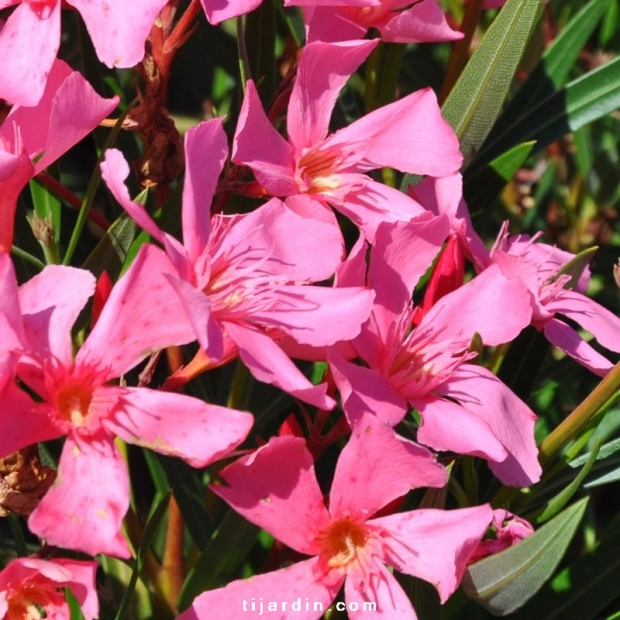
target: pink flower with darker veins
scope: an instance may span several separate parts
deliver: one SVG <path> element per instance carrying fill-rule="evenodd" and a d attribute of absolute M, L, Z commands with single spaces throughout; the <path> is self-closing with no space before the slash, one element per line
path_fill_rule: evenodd
<path fill-rule="evenodd" d="M 14 559 L 0 573 L 0 618 L 8 620 L 33 620 L 43 618 L 58 620 L 70 620 L 72 615 L 63 590 L 68 588 L 79 604 L 85 620 L 92 620 L 100 615 L 95 583 L 97 562 L 65 559 L 44 560 L 32 557 Z"/>
<path fill-rule="evenodd" d="M 366 173 L 377 168 L 390 167 L 405 172 L 440 177 L 456 173 L 462 162 L 457 137 L 442 116 L 433 90 L 421 90 L 374 111 L 332 134 L 328 134 L 331 114 L 341 90 L 351 75 L 373 50 L 379 39 L 336 43 L 311 42 L 303 50 L 289 104 L 287 118 L 288 141 L 281 136 L 266 116 L 253 82 L 248 83 L 233 144 L 232 161 L 251 167 L 258 182 L 273 196 L 285 197 L 304 194 L 324 206 L 330 205 L 357 224 L 371 242 L 379 224 L 386 221 L 407 221 L 425 211 L 417 202 L 398 190 L 373 180 Z"/>
<path fill-rule="evenodd" d="M 411 302 L 412 290 L 430 266 L 449 230 L 446 215 L 434 218 L 429 214 L 411 222 L 381 225 L 371 252 L 367 275 L 368 285 L 376 291 L 375 306 L 360 335 L 350 343 L 366 366 L 354 364 L 332 351 L 328 359 L 350 423 L 355 425 L 362 411 L 374 411 L 379 418 L 393 426 L 402 420 L 410 405 L 419 412 L 421 420 L 416 439 L 435 450 L 448 451 L 485 458 L 494 474 L 504 483 L 515 486 L 526 486 L 537 481 L 541 474 L 534 434 L 535 414 L 490 371 L 470 362 L 476 354 L 469 351 L 474 334 L 478 333 L 485 345 L 495 346 L 513 340 L 530 321 L 531 311 L 527 289 L 518 278 L 506 278 L 497 266 L 488 269 L 463 286 L 439 299 L 423 317 L 416 327 L 412 327 L 414 308 Z M 360 284 L 365 272 L 349 265 L 351 277 L 338 279 L 349 285 Z M 350 262 L 365 264 L 365 244 L 359 243 Z"/>
<path fill-rule="evenodd" d="M 90 132 L 115 109 L 118 103 L 118 97 L 107 99 L 100 97 L 83 77 L 62 61 L 56 60 L 52 67 L 42 96 L 35 107 L 14 106 L 0 128 L 0 251 L 10 251 L 13 240 L 15 214 L 18 196 L 29 180 L 55 161 Z M 14 66 L 8 73 L 22 78 Z"/>
<path fill-rule="evenodd" d="M 161 453 L 182 458 L 192 466 L 203 467 L 227 454 L 244 440 L 253 422 L 251 414 L 205 403 L 189 396 L 109 383 L 125 374 L 153 351 L 194 341 L 195 333 L 164 274 L 172 269 L 162 250 L 144 245 L 127 272 L 115 285 L 92 331 L 73 357 L 71 328 L 95 288 L 95 277 L 86 270 L 51 265 L 18 289 L 9 254 L 0 254 L 0 393 L 7 410 L 0 417 L 0 457 L 32 444 L 66 436 L 55 482 L 28 519 L 30 530 L 45 539 L 49 544 L 79 550 L 92 555 L 99 553 L 129 558 L 129 547 L 120 532 L 121 522 L 129 506 L 129 477 L 126 465 L 115 444 L 116 437 Z M 13 374 L 39 398 L 39 403 L 17 387 Z"/>
<path fill-rule="evenodd" d="M 18 5 L 0 31 L 0 97 L 14 104 L 29 106 L 37 105 L 42 96 L 60 45 L 61 31 L 61 0 L 0 0 L 0 9 Z M 144 44 L 156 17 L 169 0 L 71 0 L 70 5 L 78 10 L 85 23 L 99 59 L 109 67 L 132 67 L 142 60 L 144 53 Z"/>
<path fill-rule="evenodd" d="M 177 274 L 170 280 L 194 325 L 198 340 L 213 365 L 230 361 L 238 355 L 257 379 L 276 386 L 298 398 L 319 407 L 332 409 L 336 402 L 326 394 L 326 385 L 314 386 L 299 370 L 270 335 L 286 333 L 297 342 L 322 347 L 356 336 L 369 314 L 374 294 L 364 287 L 334 288 L 309 285 L 330 277 L 340 263 L 344 249 L 341 231 L 319 205 L 301 206 L 306 218 L 276 198 L 248 214 L 231 216 L 210 215 L 211 200 L 227 154 L 227 143 L 221 119 L 213 119 L 187 132 L 185 142 L 187 168 L 184 187 L 182 220 L 184 245 L 159 229 L 144 208 L 131 200 L 124 182 L 130 169 L 119 151 L 109 150 L 102 165 L 102 175 L 115 197 L 140 226 L 164 245 Z M 299 196 L 290 206 L 296 208 L 308 198 Z M 322 219 L 307 217 L 314 209 Z"/>
<path fill-rule="evenodd" d="M 442 487 L 448 475 L 427 450 L 410 441 L 400 438 L 388 427 L 369 414 L 364 414 L 338 459 L 327 508 L 315 476 L 313 459 L 302 438 L 287 436 L 273 438 L 263 447 L 223 469 L 221 475 L 227 485 L 210 487 L 239 513 L 296 551 L 312 557 L 283 569 L 232 582 L 225 587 L 202 593 L 178 620 L 241 620 L 248 617 L 247 601 L 261 601 L 266 614 L 277 609 L 280 620 L 299 618 L 313 620 L 320 618 L 344 585 L 344 596 L 351 620 L 369 618 L 369 603 L 372 607 L 371 617 L 389 620 L 415 620 L 416 616 L 410 601 L 386 565 L 429 582 L 436 588 L 444 603 L 460 583 L 470 555 L 477 546 L 493 516 L 490 505 L 454 510 L 422 509 L 376 517 L 377 512 L 415 487 Z M 301 611 L 291 608 L 291 601 L 302 601 Z"/>
<path fill-rule="evenodd" d="M 509 237 L 506 223 L 486 261 L 487 265 L 498 265 L 506 276 L 520 278 L 527 287 L 532 308 L 532 324 L 537 330 L 542 331 L 549 342 L 597 375 L 605 376 L 614 365 L 592 347 L 565 319 L 572 321 L 595 337 L 600 344 L 613 352 L 620 353 L 620 318 L 584 294 L 589 284 L 589 270 L 587 266 L 575 283 L 571 274 L 561 273 L 561 269 L 576 256 L 570 253 L 546 244 L 537 242 L 537 238 L 524 235 Z"/>
<path fill-rule="evenodd" d="M 341 0 L 334 0 L 320 3 L 315 0 L 287 0 L 284 5 L 301 5 L 307 29 L 307 42 L 320 41 L 328 42 L 362 39 L 371 28 L 377 29 L 384 41 L 400 43 L 418 43 L 452 41 L 461 39 L 464 34 L 451 28 L 436 0 L 422 0 L 413 3 L 409 0 L 352 0 L 348 2 Z"/>

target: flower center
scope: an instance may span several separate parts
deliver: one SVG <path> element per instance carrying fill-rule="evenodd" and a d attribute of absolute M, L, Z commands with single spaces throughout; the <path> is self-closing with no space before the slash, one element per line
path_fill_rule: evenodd
<path fill-rule="evenodd" d="M 88 415 L 93 396 L 92 389 L 84 385 L 72 385 L 70 384 L 60 389 L 58 393 L 56 402 L 58 411 L 63 419 L 75 426 L 84 426 Z"/>
<path fill-rule="evenodd" d="M 318 543 L 320 548 L 320 554 L 324 559 L 330 568 L 345 568 L 355 561 L 358 557 L 359 552 L 363 549 L 367 539 L 367 533 L 363 524 L 356 521 L 349 517 L 344 517 L 331 523 L 327 528 L 320 532 L 318 539 Z"/>
<path fill-rule="evenodd" d="M 39 585 L 30 584 L 25 586 L 8 598 L 8 608 L 6 618 L 9 620 L 39 620 L 46 618 L 45 607 L 54 602 L 60 596 L 54 591 L 50 591 L 50 589 Z"/>
<path fill-rule="evenodd" d="M 306 191 L 317 193 L 328 192 L 335 189 L 339 186 L 339 182 L 334 175 L 336 164 L 341 154 L 335 150 L 327 149 L 323 151 L 310 151 L 303 156 L 299 161 L 298 168 L 300 176 L 304 183 L 307 187 Z"/>

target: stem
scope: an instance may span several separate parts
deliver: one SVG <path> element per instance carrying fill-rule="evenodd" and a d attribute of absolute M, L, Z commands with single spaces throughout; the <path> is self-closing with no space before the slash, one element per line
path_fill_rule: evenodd
<path fill-rule="evenodd" d="M 379 42 L 368 58 L 366 63 L 365 84 L 365 110 L 367 114 L 372 111 L 377 107 L 377 103 L 379 83 L 379 72 L 383 50 L 383 43 Z"/>
<path fill-rule="evenodd" d="M 162 591 L 171 609 L 176 609 L 176 605 L 184 582 L 183 569 L 183 536 L 184 532 L 183 519 L 178 505 L 173 495 L 169 502 L 165 546 L 162 561 L 162 567 L 163 579 L 161 585 Z"/>
<path fill-rule="evenodd" d="M 187 39 L 192 33 L 193 29 L 190 32 L 190 27 L 193 21 L 198 15 L 201 9 L 201 5 L 199 0 L 191 0 L 190 4 L 181 16 L 163 45 L 163 52 L 167 54 L 177 49 L 184 44 Z"/>
<path fill-rule="evenodd" d="M 245 38 L 243 16 L 239 16 L 236 20 L 237 32 L 237 39 L 239 59 L 239 66 L 242 89 L 245 95 L 246 83 L 251 77 L 250 65 L 245 42 Z"/>
<path fill-rule="evenodd" d="M 620 388 L 620 361 L 613 368 L 585 400 L 557 427 L 543 441 L 540 446 L 540 462 L 543 467 L 559 454 L 565 445 L 579 435 L 602 408 L 613 398 L 618 396 Z"/>
<path fill-rule="evenodd" d="M 42 270 L 45 268 L 45 264 L 37 258 L 30 254 L 15 246 L 11 246 L 11 254 L 19 258 L 28 262 L 37 268 L 37 269 Z"/>
<path fill-rule="evenodd" d="M 82 199 L 63 185 L 55 178 L 45 172 L 40 172 L 35 177 L 35 179 L 52 191 L 57 196 L 63 200 L 68 204 L 78 210 L 82 209 Z M 89 211 L 88 216 L 89 219 L 104 230 L 107 230 L 111 224 L 105 217 L 94 211 Z"/>

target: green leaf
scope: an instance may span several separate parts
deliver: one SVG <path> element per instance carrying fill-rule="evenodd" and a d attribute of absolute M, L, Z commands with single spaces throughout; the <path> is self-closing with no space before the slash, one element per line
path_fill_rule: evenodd
<path fill-rule="evenodd" d="M 540 3 L 536 0 L 508 0 L 491 25 L 486 35 L 472 56 L 444 104 L 442 110 L 444 116 L 455 130 L 461 141 L 461 149 L 467 163 L 471 160 L 491 129 L 499 114 L 533 26 Z"/>
<path fill-rule="evenodd" d="M 221 523 L 212 539 L 203 550 L 195 565 L 188 575 L 183 587 L 179 600 L 179 610 L 185 610 L 199 593 L 222 585 L 241 564 L 258 539 L 259 529 L 233 510 L 229 510 Z"/>
<path fill-rule="evenodd" d="M 516 545 L 471 565 L 467 570 L 463 583 L 466 592 L 494 615 L 506 615 L 512 613 L 526 603 L 542 586 L 555 570 L 567 549 L 584 514 L 587 502 L 586 497 L 565 510 L 543 526 L 530 537 L 525 539 Z"/>
<path fill-rule="evenodd" d="M 119 276 L 136 234 L 137 224 L 124 212 L 108 229 L 84 263 L 83 268 L 88 269 L 98 277 L 103 271 L 107 271 L 112 281 L 116 280 Z"/>
<path fill-rule="evenodd" d="M 559 493 L 551 499 L 547 501 L 541 509 L 537 510 L 535 515 L 526 515 L 525 518 L 530 521 L 540 524 L 547 521 L 558 513 L 570 500 L 577 491 L 586 477 L 592 469 L 596 461 L 602 442 L 600 438 L 597 438 L 594 448 L 590 454 L 582 469 L 572 482 Z"/>
<path fill-rule="evenodd" d="M 591 474 L 586 481 L 583 488 L 592 488 L 620 480 L 620 439 L 617 439 L 605 444 L 596 455 L 596 463 Z M 585 462 L 591 458 L 592 452 L 575 459 L 568 464 L 573 468 L 579 467 Z"/>
<path fill-rule="evenodd" d="M 620 56 L 608 63 L 599 67 L 571 82 L 565 87 L 542 100 L 508 128 L 505 132 L 498 134 L 493 133 L 482 148 L 472 167 L 472 172 L 482 168 L 490 161 L 514 146 L 528 140 L 536 140 L 533 152 L 539 151 L 568 133 L 602 117 L 620 107 Z"/>
<path fill-rule="evenodd" d="M 543 53 L 540 61 L 528 78 L 522 85 L 515 97 L 509 103 L 493 128 L 491 136 L 502 132 L 524 114 L 539 102 L 565 85 L 571 71 L 574 67 L 579 55 L 601 19 L 608 5 L 610 0 L 591 0 L 580 10 L 560 32 L 555 39 Z"/>
<path fill-rule="evenodd" d="M 70 620 L 85 620 L 79 603 L 69 588 L 65 588 L 65 596 L 70 612 Z"/>
<path fill-rule="evenodd" d="M 472 213 L 486 208 L 499 194 L 507 183 L 522 166 L 535 145 L 535 141 L 530 141 L 518 145 L 498 157 L 482 170 L 475 174 L 464 178 L 463 192 L 466 201 Z"/>
<path fill-rule="evenodd" d="M 564 286 L 565 289 L 574 289 L 583 273 L 598 250 L 596 246 L 582 251 L 561 268 L 554 279 L 562 275 L 569 275 L 570 279 Z"/>

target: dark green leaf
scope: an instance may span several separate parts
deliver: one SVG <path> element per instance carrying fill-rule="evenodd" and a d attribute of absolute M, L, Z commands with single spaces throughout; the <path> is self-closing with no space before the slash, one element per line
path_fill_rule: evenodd
<path fill-rule="evenodd" d="M 179 600 L 179 610 L 185 610 L 199 593 L 223 585 L 240 565 L 257 540 L 260 529 L 232 510 L 229 510 L 221 523 L 212 539 L 203 550 L 195 565 L 189 574 L 184 584 Z"/>

